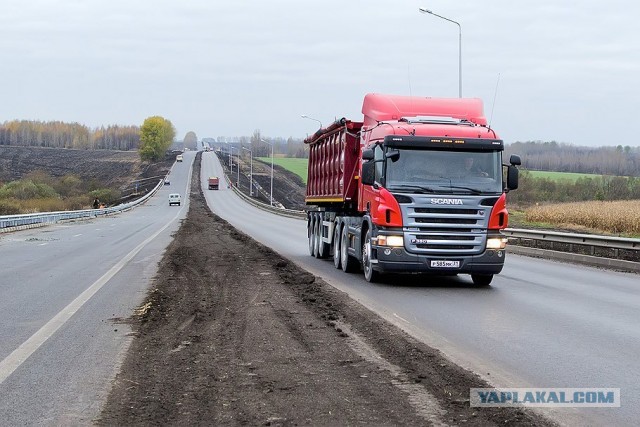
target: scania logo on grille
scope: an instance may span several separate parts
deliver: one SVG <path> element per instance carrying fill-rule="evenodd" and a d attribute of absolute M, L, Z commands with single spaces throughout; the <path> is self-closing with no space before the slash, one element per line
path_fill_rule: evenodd
<path fill-rule="evenodd" d="M 463 205 L 463 203 L 462 199 L 458 199 L 440 198 L 431 198 L 431 204 L 444 205 Z"/>

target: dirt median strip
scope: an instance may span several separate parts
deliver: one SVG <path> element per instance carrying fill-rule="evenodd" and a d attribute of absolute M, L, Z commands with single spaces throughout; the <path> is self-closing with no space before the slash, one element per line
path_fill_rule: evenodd
<path fill-rule="evenodd" d="M 99 420 L 99 425 L 359 425 L 550 425 L 547 421 L 531 413 L 511 408 L 470 408 L 469 389 L 489 386 L 475 375 L 447 361 L 438 351 L 418 342 L 339 291 L 238 231 L 208 210 L 198 183 L 200 160 L 199 155 L 194 166 L 189 213 L 166 252 L 146 302 L 130 320 L 135 331 L 135 337 Z"/>

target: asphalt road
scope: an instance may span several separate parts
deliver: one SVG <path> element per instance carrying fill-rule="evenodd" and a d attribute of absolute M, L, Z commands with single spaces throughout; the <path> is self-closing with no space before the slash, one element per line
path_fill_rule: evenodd
<path fill-rule="evenodd" d="M 542 412 L 563 423 L 590 425 L 636 425 L 640 414 L 640 323 L 640 282 L 638 275 L 608 271 L 513 255 L 508 256 L 503 273 L 495 277 L 490 288 L 474 288 L 468 276 L 445 278 L 394 277 L 379 284 L 368 284 L 360 274 L 346 274 L 334 268 L 331 260 L 319 260 L 308 256 L 305 221 L 277 216 L 248 205 L 223 185 L 219 191 L 205 191 L 208 203 L 214 212 L 235 226 L 328 282 L 419 339 L 441 350 L 453 361 L 475 372 L 496 386 L 507 387 L 608 387 L 621 389 L 621 408 L 556 408 Z M 202 182 L 210 175 L 224 176 L 214 153 L 203 153 Z"/>
<path fill-rule="evenodd" d="M 176 163 L 170 175 L 172 185 L 163 187 L 145 204 L 130 211 L 108 217 L 62 224 L 0 235 L 0 425 L 87 425 L 97 416 L 128 346 L 131 341 L 130 328 L 120 320 L 128 317 L 143 300 L 150 282 L 157 270 L 157 264 L 187 210 L 185 205 L 168 207 L 168 194 L 175 191 L 185 195 L 195 153 L 187 153 L 183 163 Z"/>

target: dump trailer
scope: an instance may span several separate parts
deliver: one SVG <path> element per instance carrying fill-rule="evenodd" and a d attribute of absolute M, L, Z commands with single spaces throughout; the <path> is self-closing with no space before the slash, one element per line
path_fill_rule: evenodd
<path fill-rule="evenodd" d="M 499 231 L 507 227 L 506 191 L 517 189 L 519 157 L 513 154 L 508 165 L 502 164 L 503 142 L 487 124 L 481 99 L 472 98 L 435 98 L 366 94 L 362 108 L 363 122 L 342 118 L 305 139 L 309 149 L 308 177 L 305 201 L 309 206 L 307 221 L 309 253 L 318 258 L 333 257 L 334 267 L 349 271 L 361 268 L 367 281 L 375 281 L 383 273 L 421 273 L 439 275 L 470 274 L 474 284 L 485 287 L 503 268 L 507 238 Z"/>
<path fill-rule="evenodd" d="M 217 177 L 209 177 L 208 180 L 208 189 L 211 190 L 218 190 L 219 188 L 219 178 Z"/>

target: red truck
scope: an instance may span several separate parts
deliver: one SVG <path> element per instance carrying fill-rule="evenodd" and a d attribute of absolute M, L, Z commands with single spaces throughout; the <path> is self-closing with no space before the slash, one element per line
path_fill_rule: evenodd
<path fill-rule="evenodd" d="M 502 163 L 503 142 L 487 124 L 481 99 L 461 98 L 452 99 L 366 94 L 362 109 L 365 121 L 357 122 L 342 118 L 304 140 L 310 149 L 305 203 L 310 206 L 308 213 L 309 254 L 318 258 L 333 257 L 335 267 L 348 271 L 362 268 L 366 281 L 376 281 L 382 273 L 422 273 L 442 275 L 470 274 L 474 284 L 485 287 L 503 267 L 507 240 L 499 231 L 507 227 L 506 191 L 517 189 L 519 156 L 512 154 L 509 166 Z"/>
<path fill-rule="evenodd" d="M 211 190 L 218 190 L 219 188 L 219 178 L 217 177 L 209 177 L 208 180 L 208 189 Z"/>

